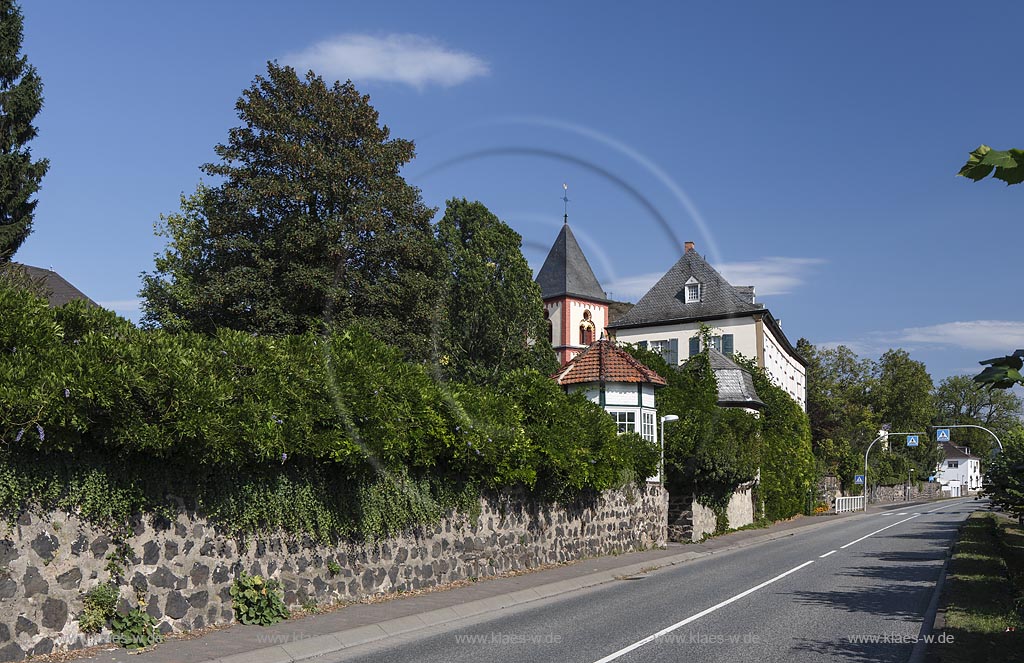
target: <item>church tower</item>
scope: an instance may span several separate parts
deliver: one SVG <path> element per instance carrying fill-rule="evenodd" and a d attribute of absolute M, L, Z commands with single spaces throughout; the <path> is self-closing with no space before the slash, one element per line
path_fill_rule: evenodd
<path fill-rule="evenodd" d="M 609 302 L 580 247 L 568 223 L 566 215 L 561 229 L 536 279 L 541 290 L 551 343 L 563 366 L 590 345 L 604 336 L 609 314 L 608 306 Z"/>

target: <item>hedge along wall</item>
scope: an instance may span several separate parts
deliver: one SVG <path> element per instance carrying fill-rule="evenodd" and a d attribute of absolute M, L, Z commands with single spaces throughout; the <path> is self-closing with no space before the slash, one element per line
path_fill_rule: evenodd
<path fill-rule="evenodd" d="M 268 339 L 223 329 L 215 337 L 138 329 L 112 313 L 73 304 L 55 310 L 23 290 L 0 286 L 0 487 L 0 514 L 10 519 L 26 509 L 64 509 L 116 530 L 133 514 L 176 509 L 171 494 L 236 534 L 278 528 L 324 541 L 350 536 L 387 536 L 414 524 L 434 521 L 453 507 L 474 505 L 481 491 L 523 487 L 541 499 L 566 499 L 635 482 L 653 474 L 659 451 L 636 435 L 619 436 L 610 417 L 580 396 L 567 396 L 546 376 L 526 370 L 509 373 L 497 387 L 485 388 L 436 380 L 428 366 L 404 363 L 399 352 L 356 330 Z M 394 490 L 395 484 L 416 483 L 415 501 Z"/>
<path fill-rule="evenodd" d="M 356 329 L 271 339 L 222 329 L 214 337 L 139 329 L 110 312 L 73 303 L 57 310 L 21 289 L 0 285 L 0 518 L 36 528 L 39 516 L 84 534 L 70 542 L 50 530 L 60 543 L 53 552 L 40 531 L 6 540 L 0 558 L 15 550 L 17 556 L 0 565 L 0 600 L 20 598 L 46 613 L 19 631 L 17 619 L 8 631 L 40 652 L 49 646 L 39 634 L 49 629 L 64 639 L 75 604 L 70 595 L 45 603 L 57 588 L 76 596 L 85 581 L 118 581 L 125 601 L 133 599 L 120 563 L 147 560 L 139 522 L 177 522 L 182 513 L 192 514 L 174 543 L 181 555 L 214 544 L 230 572 L 241 549 L 227 544 L 259 532 L 280 532 L 277 545 L 317 546 L 320 560 L 341 542 L 388 541 L 418 527 L 430 532 L 452 512 L 474 514 L 482 493 L 517 489 L 537 504 L 576 504 L 618 487 L 640 486 L 655 470 L 659 450 L 635 434 L 620 436 L 607 413 L 581 396 L 567 396 L 547 376 L 528 370 L 512 372 L 489 388 L 441 381 L 430 366 L 406 363 L 398 352 Z M 90 554 L 104 570 L 49 578 L 45 573 L 60 559 L 85 560 Z M 148 585 L 181 592 L 191 586 L 177 572 L 173 581 L 158 569 L 140 570 Z M 156 609 L 177 613 L 183 609 L 178 596 L 161 598 Z M 186 540 L 216 530 L 216 542 Z M 300 561 L 292 560 L 289 573 L 301 574 Z M 548 557 L 563 548 L 539 546 Z"/>
<path fill-rule="evenodd" d="M 122 610 L 142 599 L 163 632 L 180 631 L 233 621 L 232 605 L 228 591 L 235 576 L 241 571 L 281 580 L 286 604 L 295 609 L 309 602 L 327 603 L 381 593 L 416 589 L 598 555 L 643 550 L 666 542 L 667 493 L 654 484 L 604 492 L 590 499 L 570 504 L 540 505 L 521 491 L 495 495 L 479 501 L 476 515 L 451 514 L 434 525 L 415 529 L 372 543 L 353 541 L 332 545 L 282 533 L 271 536 L 234 538 L 202 517 L 182 509 L 173 519 L 136 520 L 124 541 L 131 551 L 122 572 L 126 581 L 120 588 Z M 91 635 L 82 633 L 76 618 L 83 608 L 82 594 L 108 578 L 108 557 L 118 545 L 108 533 L 69 513 L 58 511 L 42 515 L 23 514 L 0 543 L 0 661 L 17 660 L 27 655 L 109 642 L 110 630 Z"/>

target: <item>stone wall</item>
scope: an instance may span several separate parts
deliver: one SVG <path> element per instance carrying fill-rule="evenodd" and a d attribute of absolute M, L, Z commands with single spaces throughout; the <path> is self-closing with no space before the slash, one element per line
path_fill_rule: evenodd
<path fill-rule="evenodd" d="M 908 494 L 906 485 L 884 486 L 871 486 L 869 497 L 869 503 L 891 503 L 934 499 L 942 496 L 940 484 L 935 482 L 915 482 L 911 487 Z"/>
<path fill-rule="evenodd" d="M 699 541 L 708 535 L 714 534 L 717 529 L 717 519 L 713 510 L 709 507 L 703 505 L 692 496 L 672 496 L 670 500 L 669 513 L 668 536 L 669 540 L 679 542 Z M 753 497 L 753 483 L 747 483 L 736 489 L 731 496 L 726 508 L 726 515 L 728 519 L 728 528 L 733 529 L 754 523 L 756 510 Z"/>
<path fill-rule="evenodd" d="M 605 492 L 589 505 L 543 508 L 529 506 L 514 494 L 482 499 L 480 515 L 474 519 L 456 514 L 431 527 L 373 544 L 351 542 L 334 547 L 282 535 L 233 540 L 196 514 L 181 512 L 174 522 L 138 522 L 127 542 L 132 552 L 121 589 L 121 610 L 132 608 L 140 595 L 164 632 L 188 630 L 233 621 L 229 589 L 236 574 L 244 570 L 282 581 L 286 603 L 295 608 L 313 600 L 321 603 L 349 600 L 379 593 L 410 590 L 597 555 L 640 550 L 665 544 L 668 506 L 666 491 L 654 483 L 643 488 Z M 0 535 L 0 661 L 21 660 L 24 656 L 109 642 L 110 632 L 90 636 L 80 632 L 77 621 L 85 592 L 110 578 L 106 565 L 116 543 L 107 535 L 65 512 L 42 515 L 25 514 Z"/>

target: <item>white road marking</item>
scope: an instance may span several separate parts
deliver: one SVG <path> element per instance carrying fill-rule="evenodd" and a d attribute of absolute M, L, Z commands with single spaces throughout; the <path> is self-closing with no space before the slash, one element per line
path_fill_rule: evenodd
<path fill-rule="evenodd" d="M 948 507 L 960 504 L 963 501 L 959 501 L 951 503 L 944 504 L 936 508 L 930 510 L 924 513 L 932 513 Z"/>
<path fill-rule="evenodd" d="M 916 515 L 903 519 L 905 520 L 898 521 L 853 541 L 840 547 L 840 549 L 844 549 L 857 543 L 876 534 L 917 517 Z"/>
<path fill-rule="evenodd" d="M 898 513 L 892 515 L 902 516 L 907 515 L 907 512 L 902 512 Z"/>
<path fill-rule="evenodd" d="M 679 628 L 695 621 L 751 594 L 813 563 L 814 560 L 810 560 L 758 585 L 736 595 L 681 621 L 676 623 L 596 661 L 595 663 L 608 663 L 653 641 Z"/>
<path fill-rule="evenodd" d="M 819 556 L 819 558 L 824 558 L 829 556 L 837 552 L 837 550 L 833 550 L 829 552 Z"/>

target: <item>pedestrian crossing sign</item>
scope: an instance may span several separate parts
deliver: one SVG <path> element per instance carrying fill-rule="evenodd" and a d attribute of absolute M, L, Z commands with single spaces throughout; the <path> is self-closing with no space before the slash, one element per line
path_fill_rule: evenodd
<path fill-rule="evenodd" d="M 908 435 L 906 439 L 906 445 L 909 447 L 917 447 L 919 444 L 919 437 L 916 435 Z"/>
<path fill-rule="evenodd" d="M 950 442 L 950 429 L 946 428 L 941 428 L 936 430 L 936 440 L 939 442 Z"/>

